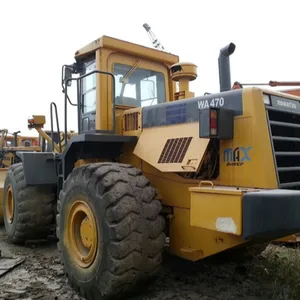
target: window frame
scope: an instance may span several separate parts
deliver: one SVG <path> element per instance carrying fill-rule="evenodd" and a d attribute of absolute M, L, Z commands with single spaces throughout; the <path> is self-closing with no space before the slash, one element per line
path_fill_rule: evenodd
<path fill-rule="evenodd" d="M 169 70 L 167 66 L 162 63 L 160 63 L 152 61 L 139 57 L 135 57 L 121 53 L 116 52 L 109 55 L 107 62 L 107 67 L 109 72 L 114 73 L 114 65 L 116 64 L 120 64 L 132 66 L 139 60 L 139 64 L 136 68 L 143 69 L 144 69 L 157 72 L 162 73 L 164 77 L 165 91 L 165 103 L 169 102 L 170 100 L 169 88 L 170 84 L 169 79 Z M 136 106 L 132 106 L 120 104 L 116 104 L 116 107 L 138 107 Z M 107 88 L 109 91 L 109 83 L 110 85 L 109 81 L 108 84 Z"/>
<path fill-rule="evenodd" d="M 166 97 L 166 82 L 164 74 L 160 71 L 155 70 L 151 70 L 151 69 L 138 66 L 133 73 L 133 78 L 139 71 L 142 75 L 143 71 L 147 75 L 148 72 L 152 72 L 155 74 L 150 74 L 143 79 L 137 81 L 133 83 L 134 87 L 134 92 L 135 96 L 126 96 L 126 90 L 127 84 L 123 92 L 123 97 L 128 98 L 136 99 L 138 105 L 134 107 L 143 107 L 150 106 L 167 102 Z M 143 92 L 142 83 L 147 83 L 153 84 L 154 90 L 155 90 L 154 97 L 150 97 L 150 94 L 145 95 L 148 97 L 143 98 Z M 124 67 L 129 70 L 125 70 L 125 74 L 129 71 L 132 66 L 128 64 L 122 63 L 113 63 L 113 75 L 115 72 L 116 68 L 120 68 Z M 152 101 L 156 100 L 157 103 L 143 106 L 143 103 L 153 100 Z M 122 88 L 122 84 L 120 84 L 115 74 L 116 79 L 116 86 L 118 83 L 118 87 Z M 157 101 L 161 95 L 163 101 L 159 103 Z M 132 106 L 128 104 L 123 104 L 117 103 L 115 104 L 117 105 Z M 118 97 L 122 90 L 116 92 L 116 98 Z M 163 88 L 159 91 L 160 86 Z M 161 77 L 161 81 L 157 80 Z M 129 77 L 130 78 L 131 74 Z M 151 80 L 146 80 L 149 79 Z"/>
<path fill-rule="evenodd" d="M 88 115 L 92 113 L 96 112 L 97 102 L 97 78 L 96 74 L 94 74 L 89 76 L 82 79 L 81 78 L 80 87 L 80 94 L 81 114 L 84 115 Z M 85 96 L 92 91 L 96 92 L 95 93 L 95 108 L 91 110 L 85 111 L 85 101 L 84 96 Z M 92 58 L 82 63 L 83 72 L 80 73 L 80 77 L 81 76 L 87 73 L 87 68 L 91 66 L 91 65 L 95 65 L 95 68 L 93 69 L 97 69 L 97 65 L 96 58 Z M 83 80 L 87 80 L 90 76 L 92 77 L 93 76 L 95 77 L 94 82 L 95 83 L 93 87 L 85 91 L 85 94 L 83 93 L 84 89 L 84 84 Z"/>

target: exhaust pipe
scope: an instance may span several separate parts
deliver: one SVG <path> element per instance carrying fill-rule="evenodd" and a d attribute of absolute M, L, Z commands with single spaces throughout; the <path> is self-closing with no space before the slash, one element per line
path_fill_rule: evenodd
<path fill-rule="evenodd" d="M 231 80 L 230 63 L 229 56 L 234 53 L 236 47 L 234 43 L 231 43 L 226 46 L 220 49 L 220 52 L 218 60 L 219 71 L 219 75 L 220 89 L 221 92 L 231 90 Z"/>

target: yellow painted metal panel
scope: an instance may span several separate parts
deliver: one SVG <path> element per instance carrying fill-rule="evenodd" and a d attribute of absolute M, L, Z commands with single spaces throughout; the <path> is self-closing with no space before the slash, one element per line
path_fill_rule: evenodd
<path fill-rule="evenodd" d="M 263 100 L 263 95 L 261 91 L 253 88 L 243 90 L 243 115 L 235 118 L 234 123 L 234 140 L 221 141 L 220 146 L 220 184 L 224 185 L 248 187 L 263 188 L 277 188 L 277 179 L 274 166 L 274 162 L 267 121 L 265 108 Z M 240 157 L 240 162 L 233 162 L 230 158 L 230 150 L 234 157 L 234 153 Z M 243 161 L 244 151 L 246 151 L 248 156 Z"/>
<path fill-rule="evenodd" d="M 173 254 L 188 260 L 195 261 L 244 243 L 241 237 L 231 234 L 215 231 L 193 226 L 190 226 L 190 209 L 174 208 L 174 217 L 171 221 L 170 226 L 170 252 Z"/>
<path fill-rule="evenodd" d="M 107 36 L 103 36 L 97 39 L 80 49 L 76 51 L 75 56 L 78 59 L 83 58 L 101 48 L 105 48 L 109 49 L 113 52 L 120 52 L 125 53 L 132 56 L 140 56 L 152 61 L 158 61 L 167 64 L 171 65 L 177 63 L 179 60 L 179 56 L 148 47 L 129 42 L 115 38 Z"/>
<path fill-rule="evenodd" d="M 218 231 L 225 232 L 237 235 L 242 235 L 242 197 L 243 193 L 241 191 L 219 190 L 210 189 L 209 192 L 200 188 L 193 188 L 191 192 L 190 217 L 190 225 Z"/>
<path fill-rule="evenodd" d="M 203 139 L 199 138 L 199 123 L 189 123 L 185 124 L 162 126 L 158 129 L 157 128 L 145 129 L 141 134 L 139 140 L 133 153 L 157 169 L 163 172 L 195 172 L 201 163 L 209 142 L 209 139 Z M 189 137 L 193 137 L 182 162 L 176 163 L 160 163 L 158 162 L 168 139 L 181 138 L 187 138 Z M 173 152 L 177 149 L 175 146 L 172 150 Z"/>

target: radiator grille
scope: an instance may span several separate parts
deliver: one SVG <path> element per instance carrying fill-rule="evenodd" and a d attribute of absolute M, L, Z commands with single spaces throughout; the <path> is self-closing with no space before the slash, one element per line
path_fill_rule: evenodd
<path fill-rule="evenodd" d="M 168 139 L 166 142 L 162 152 L 158 161 L 158 163 L 182 163 L 183 160 L 190 144 L 192 139 L 192 137 L 183 137 L 185 138 L 180 138 Z"/>
<path fill-rule="evenodd" d="M 134 113 L 125 114 L 124 117 L 124 131 L 127 131 L 138 130 L 139 126 L 138 125 L 138 117 L 139 113 L 138 112 L 134 112 Z"/>
<path fill-rule="evenodd" d="M 270 128 L 271 139 L 274 153 L 274 157 L 276 165 L 279 187 L 289 189 L 300 189 L 300 113 L 280 109 L 272 107 L 266 106 L 267 112 L 267 116 Z"/>

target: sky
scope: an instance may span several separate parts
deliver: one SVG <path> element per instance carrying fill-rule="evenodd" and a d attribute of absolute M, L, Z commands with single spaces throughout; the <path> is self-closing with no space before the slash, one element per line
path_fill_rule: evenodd
<path fill-rule="evenodd" d="M 73 63 L 74 52 L 94 40 L 105 35 L 152 47 L 149 37 L 142 25 L 147 22 L 166 50 L 179 56 L 181 61 L 194 62 L 198 67 L 198 77 L 190 86 L 196 96 L 219 91 L 218 58 L 220 48 L 231 42 L 236 43 L 236 49 L 231 58 L 231 80 L 243 82 L 295 81 L 299 80 L 300 58 L 300 45 L 298 41 L 299 15 L 300 2 L 296 0 L 276 1 L 239 1 L 235 0 L 185 1 L 163 0 L 142 1 L 58 0 L 54 1 L 28 0 L 0 0 L 0 46 L 1 68 L 0 77 L 2 113 L 0 120 L 0 128 L 7 128 L 11 132 L 20 130 L 22 134 L 36 135 L 36 131 L 27 131 L 27 118 L 32 115 L 46 115 L 46 129 L 50 128 L 50 104 L 53 100 L 58 106 L 61 130 L 63 130 L 64 118 L 63 119 L 64 99 L 61 87 L 61 65 Z M 68 122 L 68 129 L 77 130 L 77 121 L 76 110 L 69 109 Z"/>

